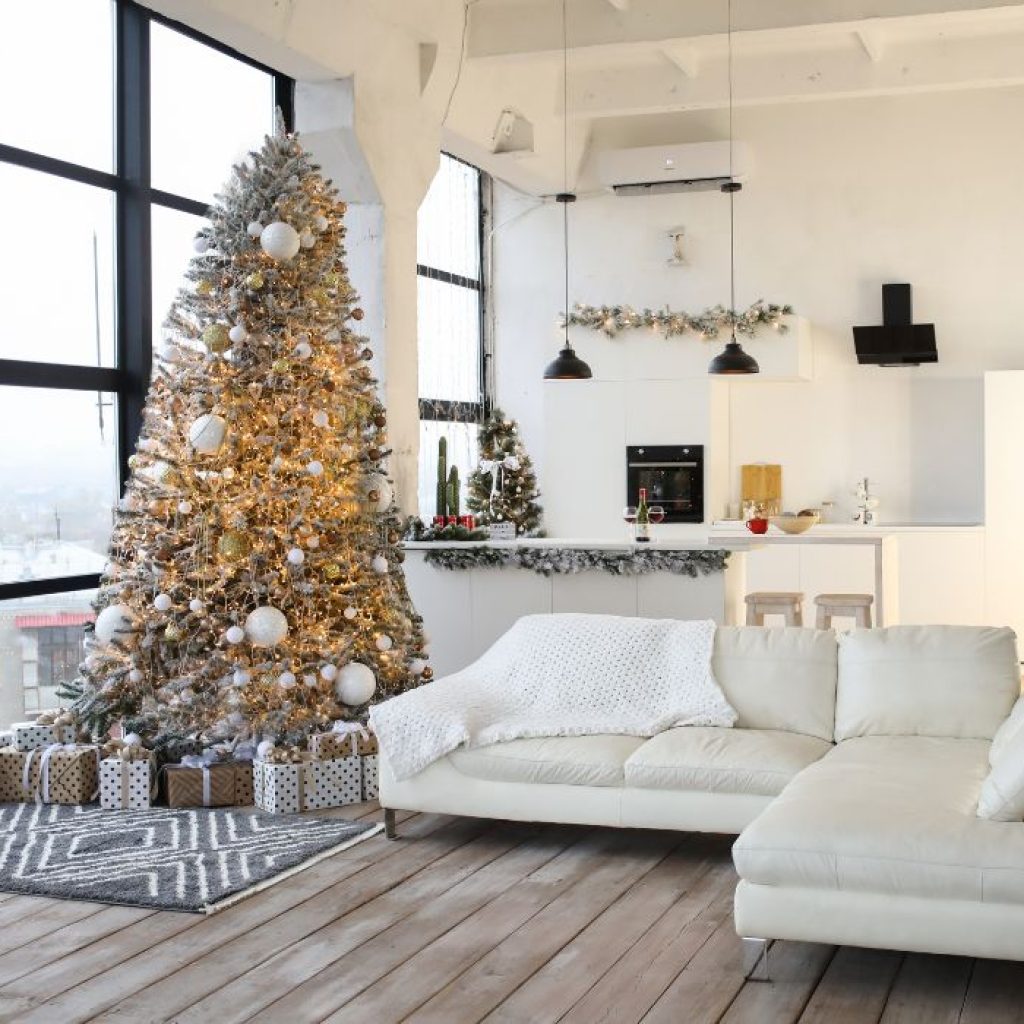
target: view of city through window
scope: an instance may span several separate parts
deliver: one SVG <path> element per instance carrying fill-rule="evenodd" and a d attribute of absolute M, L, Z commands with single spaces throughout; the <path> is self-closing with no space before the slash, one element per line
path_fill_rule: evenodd
<path fill-rule="evenodd" d="M 56 581 L 101 573 L 119 489 L 119 393 L 93 388 L 86 376 L 92 367 L 116 368 L 118 291 L 127 287 L 116 252 L 118 207 L 116 139 L 115 62 L 118 4 L 112 0 L 37 0 L 8 11 L 8 38 L 18 38 L 19 46 L 2 48 L 0 88 L 11 99 L 0 122 L 0 190 L 17 200 L 5 204 L 5 236 L 18 241 L 0 251 L 0 427 L 0 599 L 0 658 L 0 725 L 54 704 L 58 684 L 75 673 L 82 656 L 83 625 L 92 619 L 92 590 L 70 589 Z M 201 210 L 227 178 L 231 167 L 273 127 L 275 76 L 142 14 L 149 36 L 151 184 L 162 192 L 148 209 L 152 244 L 142 301 L 152 304 L 153 348 L 159 348 L 163 318 L 182 280 Z M 52 365 L 52 371 L 36 368 L 31 386 L 22 386 L 25 363 Z M 21 583 L 24 589 L 54 591 L 8 596 Z M 140 339 L 129 336 L 120 345 L 138 345 Z"/>

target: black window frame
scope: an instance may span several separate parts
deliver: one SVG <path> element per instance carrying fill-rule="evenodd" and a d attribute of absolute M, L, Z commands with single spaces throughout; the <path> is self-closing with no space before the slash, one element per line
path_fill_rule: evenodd
<path fill-rule="evenodd" d="M 418 400 L 419 420 L 425 421 L 481 424 L 490 412 L 492 402 L 489 371 L 490 353 L 487 335 L 486 240 L 486 226 L 488 215 L 488 204 L 485 193 L 489 180 L 487 173 L 472 163 L 443 150 L 442 155 L 470 168 L 476 173 L 477 179 L 478 278 L 470 278 L 417 262 L 416 275 L 476 291 L 478 295 L 479 329 L 479 399 L 475 401 L 463 401 L 419 396 Z"/>
<path fill-rule="evenodd" d="M 112 173 L 0 143 L 0 162 L 107 190 L 115 196 L 115 367 L 108 367 L 0 359 L 0 385 L 111 393 L 117 397 L 117 481 L 120 494 L 129 476 L 128 459 L 134 449 L 140 430 L 153 359 L 151 213 L 154 205 L 205 218 L 210 204 L 152 187 L 150 156 L 150 24 L 157 23 L 267 74 L 273 78 L 274 103 L 281 110 L 286 128 L 291 129 L 294 122 L 294 80 L 221 42 L 129 0 L 114 0 L 115 35 L 114 104 L 115 134 L 115 169 Z M 85 574 L 0 584 L 0 602 L 19 598 L 93 589 L 99 585 L 100 574 Z"/>

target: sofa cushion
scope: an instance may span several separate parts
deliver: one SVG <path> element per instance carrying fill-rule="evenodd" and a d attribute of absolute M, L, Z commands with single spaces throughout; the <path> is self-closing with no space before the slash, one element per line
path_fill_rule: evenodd
<path fill-rule="evenodd" d="M 1024 733 L 1024 696 L 1021 696 L 1015 703 L 1008 718 L 1002 723 L 994 735 L 989 753 L 989 764 L 994 764 L 1002 752 L 1019 733 Z"/>
<path fill-rule="evenodd" d="M 981 820 L 975 815 L 980 789 L 987 770 L 988 741 L 924 737 L 866 737 L 843 742 L 819 761 L 805 769 L 738 838 L 732 853 L 741 878 L 756 884 L 1024 904 L 1024 824 Z"/>
<path fill-rule="evenodd" d="M 1020 674 L 1014 632 L 1007 628 L 959 626 L 901 626 L 857 631 L 839 636 L 838 679 L 835 726 L 836 741 L 866 735 L 908 735 L 992 739 L 1020 693 Z"/>
<path fill-rule="evenodd" d="M 737 793 L 773 796 L 781 792 L 795 774 L 825 754 L 831 747 L 830 742 L 810 736 L 774 730 L 730 729 L 707 727 L 673 728 L 648 740 L 625 763 L 625 783 L 629 787 Z"/>
<path fill-rule="evenodd" d="M 800 733 L 831 741 L 834 731 L 837 660 L 836 639 L 832 631 L 801 628 L 738 627 L 719 627 L 716 634 L 712 665 L 715 678 L 738 716 L 737 726 L 747 729 L 783 730 Z"/>
<path fill-rule="evenodd" d="M 461 748 L 447 755 L 453 766 L 462 774 L 491 781 L 589 786 L 622 786 L 624 779 L 624 763 L 645 741 L 642 737 L 602 734 L 576 737 L 548 737 L 516 740 L 474 748 Z"/>
<path fill-rule="evenodd" d="M 980 818 L 1009 822 L 1021 822 L 1024 818 L 1024 729 L 1019 728 L 1002 745 L 994 759 L 990 759 L 991 768 L 982 785 L 977 813 Z"/>

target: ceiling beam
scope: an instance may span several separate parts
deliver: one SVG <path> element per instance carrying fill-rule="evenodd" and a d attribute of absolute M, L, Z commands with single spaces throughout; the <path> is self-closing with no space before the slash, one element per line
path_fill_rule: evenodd
<path fill-rule="evenodd" d="M 696 47 L 689 44 L 675 42 L 659 47 L 661 54 L 669 60 L 687 78 L 695 78 L 699 74 L 700 60 Z"/>
<path fill-rule="evenodd" d="M 880 28 L 865 25 L 855 29 L 854 34 L 865 54 L 874 63 L 879 63 L 883 58 L 885 46 L 883 34 Z"/>

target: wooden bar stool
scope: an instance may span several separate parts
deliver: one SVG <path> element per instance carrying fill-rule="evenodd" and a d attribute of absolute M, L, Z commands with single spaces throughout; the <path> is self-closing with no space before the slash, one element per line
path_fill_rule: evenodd
<path fill-rule="evenodd" d="M 746 610 L 746 624 L 763 626 L 765 614 L 784 616 L 786 626 L 803 626 L 802 611 L 803 593 L 795 592 L 753 592 L 745 596 Z"/>
<path fill-rule="evenodd" d="M 871 628 L 872 624 L 871 608 L 874 598 L 869 594 L 830 593 L 818 595 L 815 599 L 816 611 L 816 626 L 820 629 L 831 628 L 833 616 L 852 617 L 857 627 Z"/>

